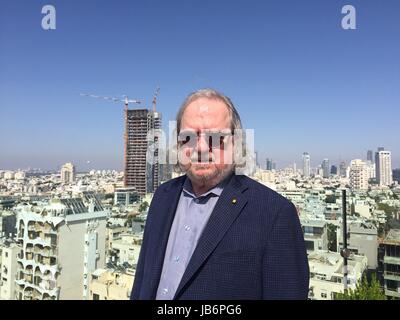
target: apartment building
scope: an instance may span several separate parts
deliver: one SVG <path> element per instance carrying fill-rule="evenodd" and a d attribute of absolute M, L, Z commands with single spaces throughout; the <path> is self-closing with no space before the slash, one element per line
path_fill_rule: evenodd
<path fill-rule="evenodd" d="M 17 272 L 17 256 L 21 248 L 13 241 L 4 238 L 0 240 L 0 300 L 13 300 L 15 296 L 15 276 Z"/>
<path fill-rule="evenodd" d="M 321 250 L 328 251 L 328 236 L 327 225 L 326 221 L 322 220 L 313 220 L 305 219 L 301 218 L 300 220 L 302 227 L 306 248 L 308 253 L 317 250 Z"/>
<path fill-rule="evenodd" d="M 385 295 L 393 299 L 400 299 L 400 229 L 391 229 L 383 241 L 380 245 L 382 249 L 383 253 L 383 257 L 380 259 L 380 263 L 383 269 L 383 282 L 385 291 Z"/>
<path fill-rule="evenodd" d="M 350 222 L 347 226 L 347 246 L 350 251 L 354 254 L 359 255 L 363 255 L 367 257 L 368 265 L 368 269 L 376 269 L 378 266 L 378 261 L 377 257 L 378 253 L 378 235 L 377 228 L 371 223 L 353 221 L 355 222 Z M 337 230 L 337 242 L 338 240 L 337 248 L 343 248 L 343 236 L 342 225 Z"/>
<path fill-rule="evenodd" d="M 81 198 L 67 199 L 54 199 L 46 203 L 23 205 L 17 207 L 17 239 L 21 247 L 17 260 L 16 299 L 23 300 L 79 300 L 88 298 L 88 290 L 89 274 L 105 264 L 105 248 L 106 220 L 108 213 L 103 207 L 95 195 L 88 193 Z"/>
<path fill-rule="evenodd" d="M 344 292 L 343 259 L 339 253 L 333 252 L 321 252 L 316 251 L 310 253 L 308 256 L 310 271 L 310 283 L 309 298 L 315 300 L 334 300 L 335 294 Z M 347 282 L 348 288 L 355 289 L 357 282 L 361 280 L 363 274 L 367 267 L 367 258 L 364 256 L 353 255 L 351 259 L 348 260 L 348 273 Z"/>
<path fill-rule="evenodd" d="M 91 280 L 89 285 L 90 291 L 90 300 L 129 300 L 134 280 L 135 270 L 131 269 L 126 269 L 122 271 L 115 270 L 111 269 L 96 269 L 91 275 Z"/>

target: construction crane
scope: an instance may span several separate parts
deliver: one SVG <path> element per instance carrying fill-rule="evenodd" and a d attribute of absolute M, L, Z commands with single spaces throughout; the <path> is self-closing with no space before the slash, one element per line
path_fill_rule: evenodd
<path fill-rule="evenodd" d="M 157 87 L 157 88 L 153 97 L 153 102 L 152 100 L 153 108 L 153 112 L 156 112 L 156 104 L 159 92 L 160 91 L 160 87 Z"/>
<path fill-rule="evenodd" d="M 125 95 L 122 96 L 122 99 L 116 97 L 112 97 L 100 96 L 92 94 L 86 94 L 82 93 L 79 95 L 83 96 L 87 96 L 89 97 L 101 99 L 113 102 L 123 102 L 125 106 L 125 110 L 128 110 L 128 105 L 133 103 L 136 104 L 140 104 L 141 102 L 140 100 L 130 99 Z"/>

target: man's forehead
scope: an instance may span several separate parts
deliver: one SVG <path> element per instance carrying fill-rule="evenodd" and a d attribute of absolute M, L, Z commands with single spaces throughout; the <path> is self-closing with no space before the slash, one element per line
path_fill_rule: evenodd
<path fill-rule="evenodd" d="M 221 100 L 200 98 L 194 101 L 188 105 L 183 115 L 182 120 L 182 128 L 187 127 L 197 128 L 198 127 L 211 129 L 216 128 L 222 128 L 229 127 L 229 113 L 227 107 Z"/>

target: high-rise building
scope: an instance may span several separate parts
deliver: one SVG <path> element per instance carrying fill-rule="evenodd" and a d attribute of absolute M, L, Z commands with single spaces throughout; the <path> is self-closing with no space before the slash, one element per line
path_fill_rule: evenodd
<path fill-rule="evenodd" d="M 384 147 L 378 147 L 378 152 L 383 151 L 384 151 Z"/>
<path fill-rule="evenodd" d="M 272 159 L 268 158 L 266 160 L 266 170 L 272 171 L 270 170 L 272 170 L 272 166 L 273 162 Z"/>
<path fill-rule="evenodd" d="M 256 167 L 259 168 L 260 167 L 259 158 L 258 151 L 255 151 L 255 153 Z"/>
<path fill-rule="evenodd" d="M 154 146 L 158 138 L 157 133 L 161 126 L 161 114 L 157 112 L 146 109 L 134 109 L 132 110 L 126 109 L 125 157 L 125 164 L 124 181 L 125 187 L 134 187 L 140 196 L 144 196 L 148 192 L 153 192 L 160 182 L 159 175 L 158 149 L 154 148 L 153 153 L 154 156 L 153 163 L 149 163 L 147 153 L 149 146 Z M 147 136 L 150 130 L 154 130 L 154 140 L 148 141 Z"/>
<path fill-rule="evenodd" d="M 369 177 L 368 170 L 367 166 L 365 162 L 359 159 L 356 159 L 351 161 L 350 166 L 350 185 L 352 189 L 357 190 L 367 190 L 368 188 L 368 181 Z"/>
<path fill-rule="evenodd" d="M 9 238 L 11 239 L 15 237 L 16 233 L 16 216 L 14 212 L 10 210 L 2 211 L 1 209 L 2 205 L 0 204 L 0 237 Z M 0 203 L 4 201 L 2 201 L 0 199 Z"/>
<path fill-rule="evenodd" d="M 393 182 L 392 175 L 391 156 L 391 152 L 389 151 L 378 151 L 375 155 L 375 157 L 376 179 L 380 186 L 390 186 Z"/>
<path fill-rule="evenodd" d="M 0 300 L 14 300 L 15 294 L 15 289 L 16 285 L 15 282 L 15 275 L 17 271 L 17 257 L 20 247 L 12 240 L 6 238 L 2 239 L 0 237 Z"/>
<path fill-rule="evenodd" d="M 147 167 L 146 178 L 147 184 L 147 188 L 146 193 L 153 193 L 160 184 L 161 178 L 161 173 L 159 157 L 159 149 L 155 147 L 160 137 L 160 133 L 162 124 L 161 123 L 161 113 L 153 111 L 149 111 L 149 129 L 154 130 L 154 136 L 153 141 L 148 141 L 148 147 L 150 143 L 153 151 L 153 159 L 152 163 L 148 160 Z"/>
<path fill-rule="evenodd" d="M 73 183 L 75 179 L 75 168 L 73 164 L 71 163 L 65 163 L 61 168 L 61 181 L 64 183 Z"/>
<path fill-rule="evenodd" d="M 303 159 L 303 177 L 310 177 L 310 155 L 306 152 L 304 152 L 302 157 Z"/>
<path fill-rule="evenodd" d="M 273 161 L 272 164 L 272 170 L 276 170 L 277 165 L 275 161 Z"/>
<path fill-rule="evenodd" d="M 324 159 L 321 165 L 323 172 L 323 178 L 329 178 L 330 174 L 330 170 L 329 159 Z"/>
<path fill-rule="evenodd" d="M 372 150 L 368 150 L 367 153 L 367 161 L 369 161 L 373 163 L 374 162 L 373 157 L 373 152 Z"/>
<path fill-rule="evenodd" d="M 332 165 L 331 168 L 330 173 L 333 175 L 337 175 L 338 171 L 338 169 L 336 165 Z"/>
<path fill-rule="evenodd" d="M 379 265 L 378 269 L 380 274 L 383 275 L 383 283 L 385 291 L 385 295 L 391 298 L 400 299 L 400 280 L 399 276 L 400 266 L 400 229 L 391 229 L 388 233 L 385 238 L 380 244 Z"/>
<path fill-rule="evenodd" d="M 347 167 L 345 162 L 343 160 L 340 164 L 339 169 L 339 173 L 341 177 L 346 177 Z"/>
<path fill-rule="evenodd" d="M 370 179 L 375 179 L 376 174 L 376 170 L 375 163 L 368 160 L 366 164 L 368 168 L 368 174 Z"/>
<path fill-rule="evenodd" d="M 393 172 L 393 180 L 398 182 L 399 184 L 400 182 L 400 169 L 394 169 Z"/>
<path fill-rule="evenodd" d="M 17 237 L 21 250 L 18 254 L 15 296 L 16 300 L 80 300 L 89 298 L 89 275 L 97 269 L 105 265 L 105 250 L 106 220 L 109 211 L 104 210 L 98 198 L 92 193 L 84 193 L 83 198 L 63 199 L 54 199 L 49 202 L 17 206 Z"/>

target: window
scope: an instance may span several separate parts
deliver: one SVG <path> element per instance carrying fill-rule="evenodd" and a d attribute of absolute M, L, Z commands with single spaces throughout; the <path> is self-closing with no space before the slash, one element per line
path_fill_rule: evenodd
<path fill-rule="evenodd" d="M 5 256 L 7 259 L 8 255 L 8 252 L 5 252 Z"/>
<path fill-rule="evenodd" d="M 306 250 L 313 251 L 314 251 L 314 242 L 312 241 L 305 240 L 305 242 Z"/>
<path fill-rule="evenodd" d="M 321 297 L 323 298 L 327 298 L 327 293 L 321 293 Z"/>
<path fill-rule="evenodd" d="M 313 232 L 313 227 L 307 226 L 305 226 L 304 229 L 305 234 L 311 234 L 312 236 Z"/>
<path fill-rule="evenodd" d="M 100 300 L 100 298 L 98 294 L 93 294 L 93 300 Z"/>

